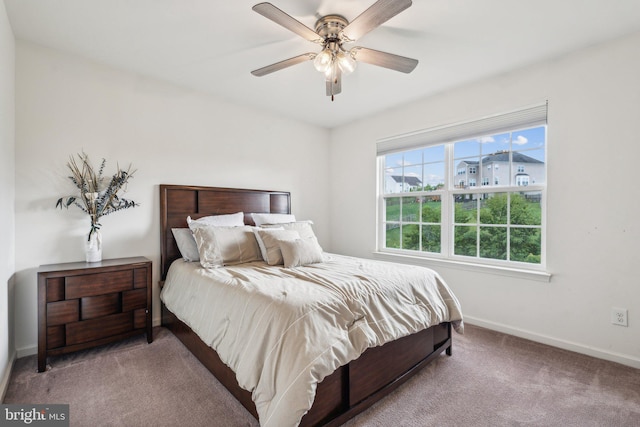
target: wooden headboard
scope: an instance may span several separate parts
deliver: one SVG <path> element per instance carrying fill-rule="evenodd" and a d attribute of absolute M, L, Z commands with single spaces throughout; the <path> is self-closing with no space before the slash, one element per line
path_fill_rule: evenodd
<path fill-rule="evenodd" d="M 160 189 L 160 216 L 161 238 L 161 280 L 165 280 L 169 268 L 172 262 L 180 256 L 171 228 L 187 228 L 186 217 L 190 216 L 195 219 L 205 216 L 236 213 L 241 211 L 245 213 L 245 224 L 254 225 L 250 213 L 291 213 L 290 192 L 210 187 L 161 184 Z"/>

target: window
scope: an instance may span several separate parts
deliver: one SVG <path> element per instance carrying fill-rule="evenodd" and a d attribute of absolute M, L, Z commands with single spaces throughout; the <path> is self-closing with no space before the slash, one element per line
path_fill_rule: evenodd
<path fill-rule="evenodd" d="M 483 264 L 504 265 L 540 269 L 545 265 L 544 206 L 546 198 L 546 104 L 471 122 L 423 131 L 378 142 L 378 152 L 380 179 L 384 183 L 391 175 L 420 183 L 410 191 L 382 186 L 379 196 L 379 251 L 449 259 Z M 478 176 L 481 186 L 476 186 L 476 178 L 459 179 L 462 170 Z"/>

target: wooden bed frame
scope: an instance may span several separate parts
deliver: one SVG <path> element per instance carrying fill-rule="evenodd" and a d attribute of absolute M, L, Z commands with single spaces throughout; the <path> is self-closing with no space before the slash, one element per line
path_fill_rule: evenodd
<path fill-rule="evenodd" d="M 318 425 L 337 426 L 363 411 L 388 394 L 445 351 L 447 355 L 452 355 L 451 323 L 444 323 L 378 347 L 370 348 L 357 359 L 341 367 L 318 384 L 315 401 L 311 409 L 302 419 L 300 426 L 314 426 Z M 160 185 L 161 263 L 161 280 L 165 281 L 170 264 L 181 256 L 170 229 L 187 227 L 186 217 L 198 218 L 203 216 L 245 212 L 245 224 L 253 224 L 250 213 L 291 213 L 290 193 L 286 192 L 177 185 Z M 251 398 L 251 393 L 239 387 L 234 372 L 222 362 L 215 351 L 204 343 L 189 327 L 178 319 L 162 303 L 162 324 L 173 332 L 183 343 L 246 408 L 254 417 L 258 418 L 254 403 Z"/>

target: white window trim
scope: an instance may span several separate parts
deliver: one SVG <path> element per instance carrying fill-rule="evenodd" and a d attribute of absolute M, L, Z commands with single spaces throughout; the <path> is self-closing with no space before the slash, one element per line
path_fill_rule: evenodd
<path fill-rule="evenodd" d="M 482 264 L 462 261 L 458 260 L 430 257 L 418 256 L 406 253 L 393 253 L 385 251 L 373 251 L 373 258 L 385 261 L 397 262 L 415 265 L 421 265 L 432 268 L 445 267 L 474 272 L 497 275 L 542 282 L 550 282 L 552 274 L 544 270 L 521 269 L 513 267 L 497 266 L 489 264 Z"/>

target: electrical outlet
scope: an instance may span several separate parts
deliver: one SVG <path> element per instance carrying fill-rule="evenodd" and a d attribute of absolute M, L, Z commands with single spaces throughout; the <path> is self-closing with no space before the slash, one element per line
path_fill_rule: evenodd
<path fill-rule="evenodd" d="M 612 324 L 623 326 L 628 326 L 627 311 L 627 309 L 621 308 L 617 308 L 613 307 L 611 313 L 611 320 Z"/>

